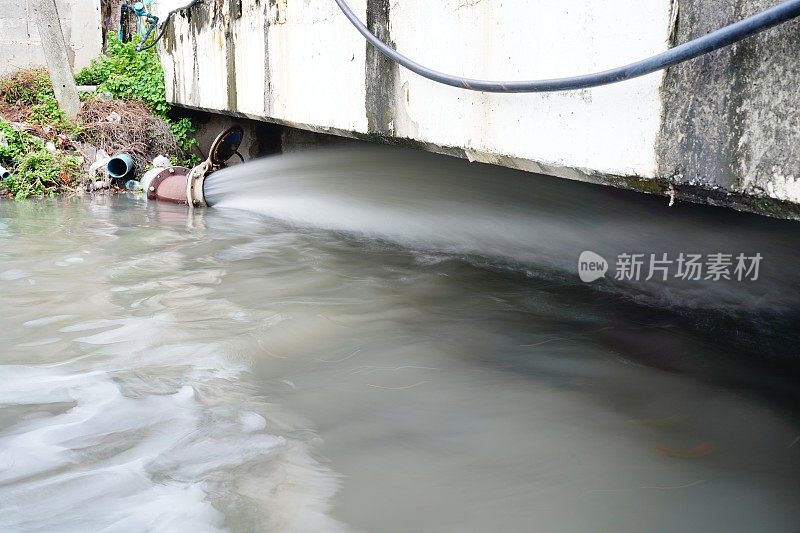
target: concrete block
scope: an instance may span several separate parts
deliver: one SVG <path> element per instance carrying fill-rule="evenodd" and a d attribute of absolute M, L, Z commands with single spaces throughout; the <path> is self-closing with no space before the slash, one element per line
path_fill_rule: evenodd
<path fill-rule="evenodd" d="M 100 23 L 100 0 L 56 0 L 63 34 L 68 44 L 68 59 L 73 69 L 78 70 L 87 65 L 102 52 L 102 33 Z M 39 47 L 38 51 L 25 49 L 30 53 L 30 62 L 0 62 L 0 75 L 31 65 L 40 65 L 44 63 L 45 58 L 41 48 L 41 41 L 31 6 L 31 0 L 0 0 L 0 39 L 9 46 L 18 47 L 25 43 L 33 43 Z M 22 57 L 22 53 L 18 51 L 14 57 Z"/>

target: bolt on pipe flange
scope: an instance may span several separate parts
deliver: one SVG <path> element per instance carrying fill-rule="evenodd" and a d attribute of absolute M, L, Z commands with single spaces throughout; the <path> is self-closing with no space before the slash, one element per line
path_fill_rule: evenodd
<path fill-rule="evenodd" d="M 209 159 L 192 168 L 189 173 L 186 185 L 186 195 L 188 206 L 197 208 L 207 206 L 204 195 L 203 190 L 204 181 L 211 164 Z"/>

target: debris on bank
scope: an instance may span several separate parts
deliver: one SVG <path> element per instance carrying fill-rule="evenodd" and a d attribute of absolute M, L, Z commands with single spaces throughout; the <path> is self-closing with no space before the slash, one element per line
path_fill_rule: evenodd
<path fill-rule="evenodd" d="M 138 180 L 159 156 L 168 158 L 176 163 L 190 164 L 198 159 L 191 153 L 197 142 L 192 138 L 194 128 L 189 119 L 172 120 L 164 94 L 163 73 L 155 51 L 135 53 L 135 42 L 123 43 L 112 39 L 107 52 L 76 76 L 77 82 L 95 91 L 81 93 L 82 106 L 76 121 L 70 122 L 58 107 L 47 70 L 41 69 L 23 70 L 0 79 L 0 173 L 3 178 L 0 193 L 7 197 L 21 200 L 29 197 L 116 191 L 138 188 Z M 122 153 L 130 157 L 132 172 L 112 180 L 107 168 L 108 161 Z"/>
<path fill-rule="evenodd" d="M 168 124 L 161 118 L 153 115 L 143 102 L 136 100 L 105 100 L 93 99 L 84 103 L 78 115 L 78 119 L 83 129 L 81 136 L 83 153 L 94 162 L 100 162 L 118 154 L 128 154 L 133 162 L 134 172 L 139 178 L 146 171 L 149 164 L 158 156 L 165 156 L 177 160 L 184 159 L 185 155 L 178 143 Z M 135 176 L 125 176 L 130 179 Z"/>

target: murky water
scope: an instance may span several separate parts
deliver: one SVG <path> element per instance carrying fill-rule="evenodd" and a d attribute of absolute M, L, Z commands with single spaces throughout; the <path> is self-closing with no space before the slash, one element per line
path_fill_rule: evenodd
<path fill-rule="evenodd" d="M 598 289 L 520 258 L 513 265 L 494 258 L 446 254 L 421 246 L 408 248 L 351 233 L 291 225 L 282 220 L 229 208 L 197 211 L 123 198 L 0 204 L 0 528 L 4 531 L 466 531 L 791 531 L 800 525 L 800 408 L 795 367 L 771 360 L 776 346 L 791 355 L 795 338 L 768 330 L 725 341 L 689 312 L 647 307 L 626 295 Z M 788 234 L 787 226 L 746 216 L 751 226 L 731 226 L 738 232 L 774 230 L 773 235 Z M 792 300 L 770 299 L 776 323 L 786 319 Z M 763 244 L 792 257 L 775 242 Z M 438 233 L 451 239 L 458 227 Z"/>

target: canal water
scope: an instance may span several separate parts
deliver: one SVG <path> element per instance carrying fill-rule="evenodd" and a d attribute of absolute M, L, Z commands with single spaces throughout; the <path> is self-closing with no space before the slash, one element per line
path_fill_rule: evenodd
<path fill-rule="evenodd" d="M 324 224 L 247 208 L 245 199 L 216 198 L 219 208 L 190 212 L 180 206 L 148 204 L 134 196 L 0 204 L 0 531 L 565 531 L 792 531 L 800 524 L 800 407 L 793 353 L 796 349 L 791 309 L 794 286 L 770 296 L 794 251 L 779 245 L 793 227 L 756 217 L 719 215 L 748 254 L 762 231 L 776 237 L 762 242 L 765 249 L 763 299 L 738 300 L 731 284 L 722 308 L 700 307 L 708 293 L 607 286 L 605 291 L 558 270 L 559 253 L 528 256 L 535 244 L 517 227 L 521 253 L 479 253 L 485 236 L 456 224 L 417 241 L 341 225 L 342 198 L 329 196 L 316 215 L 332 214 Z M 561 233 L 583 246 L 576 227 L 595 228 L 594 223 L 564 218 Z M 702 231 L 691 208 L 680 219 Z M 556 235 L 553 213 L 545 229 Z M 630 209 L 646 210 L 631 196 Z M 668 296 L 674 305 L 654 305 Z M 611 245 L 594 249 L 609 255 Z"/>

